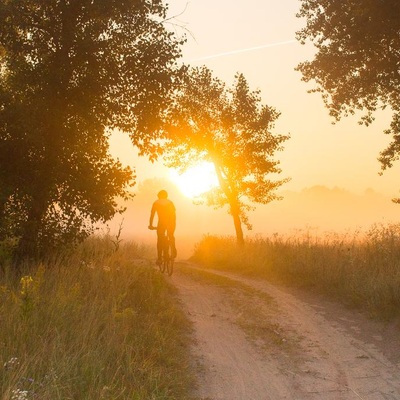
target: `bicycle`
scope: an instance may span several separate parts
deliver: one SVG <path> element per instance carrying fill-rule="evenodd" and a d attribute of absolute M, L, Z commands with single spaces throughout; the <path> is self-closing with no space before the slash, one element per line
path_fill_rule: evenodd
<path fill-rule="evenodd" d="M 162 247 L 161 254 L 161 259 L 158 263 L 159 268 L 160 272 L 164 273 L 166 271 L 169 277 L 170 276 L 171 276 L 173 272 L 174 263 L 174 259 L 172 256 L 172 251 L 168 237 L 166 232 L 165 231 L 162 237 L 160 237 Z M 155 227 L 149 227 L 149 229 L 153 230 L 157 230 L 157 228 Z"/>

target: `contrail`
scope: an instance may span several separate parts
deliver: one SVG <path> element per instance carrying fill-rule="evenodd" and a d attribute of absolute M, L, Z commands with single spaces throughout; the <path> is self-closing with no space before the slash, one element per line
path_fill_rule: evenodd
<path fill-rule="evenodd" d="M 192 60 L 193 61 L 202 61 L 211 59 L 216 58 L 232 55 L 248 52 L 267 48 L 279 46 L 294 43 L 297 41 L 295 40 L 287 40 L 289 41 L 285 41 L 274 43 L 268 44 L 242 49 L 226 52 L 216 54 L 208 56 L 202 57 Z"/>

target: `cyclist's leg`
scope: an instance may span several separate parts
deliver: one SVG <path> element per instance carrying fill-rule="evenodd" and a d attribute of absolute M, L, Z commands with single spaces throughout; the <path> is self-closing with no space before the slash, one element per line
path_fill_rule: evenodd
<path fill-rule="evenodd" d="M 165 235 L 165 228 L 161 226 L 158 226 L 157 229 L 157 264 L 160 264 L 162 261 L 163 244 Z"/>
<path fill-rule="evenodd" d="M 176 259 L 177 253 L 175 242 L 174 231 L 175 231 L 174 227 L 170 227 L 167 231 L 167 232 L 169 243 L 171 250 L 171 257 Z"/>

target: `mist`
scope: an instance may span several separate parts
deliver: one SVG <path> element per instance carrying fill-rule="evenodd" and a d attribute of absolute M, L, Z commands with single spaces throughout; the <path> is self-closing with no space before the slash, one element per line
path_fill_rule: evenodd
<path fill-rule="evenodd" d="M 265 205 L 259 205 L 254 211 L 249 213 L 249 219 L 252 226 L 252 231 L 245 230 L 246 237 L 265 236 L 276 234 L 293 236 L 305 231 L 312 230 L 314 234 L 322 236 L 329 233 L 344 233 L 367 230 L 375 223 L 398 223 L 400 213 L 400 206 L 392 202 L 390 198 L 371 189 L 366 189 L 361 195 L 338 187 L 329 188 L 322 185 L 317 185 L 297 191 L 280 191 L 282 199 Z M 149 231 L 148 227 L 151 205 L 156 200 L 158 191 L 162 189 L 167 190 L 169 197 L 175 204 L 177 212 L 177 226 L 175 235 L 178 251 L 178 259 L 187 259 L 192 255 L 196 244 L 205 235 L 234 236 L 233 221 L 226 208 L 216 210 L 208 206 L 195 204 L 192 199 L 184 196 L 172 182 L 166 179 L 159 179 L 155 178 L 146 180 L 135 188 L 133 199 L 125 203 L 126 211 L 121 215 L 117 216 L 108 224 L 111 235 L 115 235 L 122 223 L 122 229 L 121 238 L 126 241 L 133 241 L 154 247 L 155 256 L 156 236 L 155 231 Z"/>

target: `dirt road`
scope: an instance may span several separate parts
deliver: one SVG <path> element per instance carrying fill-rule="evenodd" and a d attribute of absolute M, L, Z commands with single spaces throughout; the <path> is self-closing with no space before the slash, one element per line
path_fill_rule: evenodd
<path fill-rule="evenodd" d="M 389 325 L 373 321 L 353 310 L 349 310 L 337 304 L 297 290 L 273 286 L 266 282 L 221 272 L 201 272 L 191 266 L 178 265 L 171 281 L 177 288 L 184 307 L 193 323 L 195 340 L 193 348 L 193 357 L 198 375 L 198 387 L 194 389 L 194 397 L 200 400 L 278 400 L 283 399 L 306 400 L 391 400 L 400 399 L 400 327 L 396 324 Z"/>

